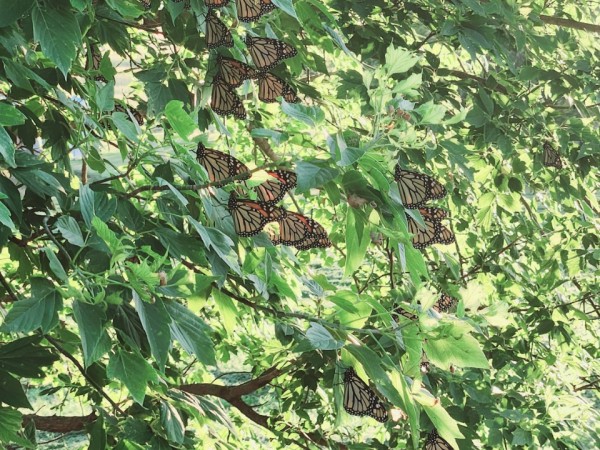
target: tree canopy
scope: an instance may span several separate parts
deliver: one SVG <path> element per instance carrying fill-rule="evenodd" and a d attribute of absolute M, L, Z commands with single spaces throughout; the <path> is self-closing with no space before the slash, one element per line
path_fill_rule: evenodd
<path fill-rule="evenodd" d="M 600 449 L 600 313 L 599 264 L 600 32 L 598 3 L 565 1 L 381 0 L 0 0 L 0 443 L 10 448 L 48 448 L 56 438 L 72 448 L 161 449 L 177 448 L 430 449 L 513 448 Z"/>

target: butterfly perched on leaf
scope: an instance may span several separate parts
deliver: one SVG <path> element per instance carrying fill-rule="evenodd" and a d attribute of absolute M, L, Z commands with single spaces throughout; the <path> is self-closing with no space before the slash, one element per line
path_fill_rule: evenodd
<path fill-rule="evenodd" d="M 245 180 L 250 178 L 250 173 L 248 167 L 234 157 L 219 151 L 205 147 L 202 143 L 199 143 L 196 152 L 196 157 L 198 161 L 205 169 L 211 182 L 220 182 L 229 178 L 236 177 L 240 180 Z"/>
<path fill-rule="evenodd" d="M 212 49 L 222 46 L 230 48 L 234 46 L 232 34 L 229 29 L 220 19 L 213 10 L 210 10 L 206 15 L 206 31 L 205 35 L 207 48 Z"/>
<path fill-rule="evenodd" d="M 560 170 L 563 166 L 562 160 L 560 155 L 553 147 L 549 142 L 545 142 L 543 146 L 543 165 L 547 167 L 554 167 Z"/>
<path fill-rule="evenodd" d="M 270 238 L 275 245 L 280 244 L 292 246 L 299 250 L 306 250 L 314 248 L 326 248 L 332 245 L 327 233 L 323 226 L 311 218 L 295 212 L 288 211 L 282 208 L 276 208 L 273 213 L 273 217 L 279 228 L 279 232 L 275 234 L 271 233 Z"/>
<path fill-rule="evenodd" d="M 296 103 L 300 101 L 294 90 L 287 82 L 276 76 L 270 73 L 262 73 L 258 76 L 259 94 L 259 99 L 264 102 L 269 103 L 276 102 L 278 97 L 283 97 L 287 103 Z"/>
<path fill-rule="evenodd" d="M 227 116 L 231 115 L 242 120 L 246 118 L 246 111 L 240 98 L 230 85 L 225 82 L 219 75 L 213 79 L 211 99 L 211 108 L 218 114 L 222 116 Z"/>
<path fill-rule="evenodd" d="M 442 293 L 440 297 L 437 302 L 433 305 L 433 309 L 439 312 L 447 312 L 453 308 L 458 302 L 458 300 L 448 295 L 449 294 Z"/>
<path fill-rule="evenodd" d="M 227 207 L 232 216 L 236 233 L 240 236 L 245 237 L 253 236 L 261 232 L 266 224 L 273 220 L 273 207 L 262 202 L 244 199 L 238 199 L 235 193 L 231 193 Z"/>
<path fill-rule="evenodd" d="M 423 227 L 407 214 L 408 231 L 413 234 L 412 243 L 416 249 L 422 249 L 435 243 L 450 244 L 455 241 L 455 236 L 450 230 L 441 224 L 441 220 L 446 217 L 446 212 L 438 208 L 427 207 L 418 209 L 421 215 L 425 226 Z"/>
<path fill-rule="evenodd" d="M 241 86 L 245 80 L 253 79 L 257 77 L 257 73 L 255 69 L 240 61 L 219 55 L 217 59 L 218 74 L 228 85 L 234 88 Z"/>
<path fill-rule="evenodd" d="M 400 196 L 404 207 L 411 209 L 418 208 L 424 206 L 428 201 L 443 198 L 446 194 L 446 188 L 433 178 L 425 174 L 401 169 L 399 165 L 395 165 L 394 178 L 398 185 Z"/>
<path fill-rule="evenodd" d="M 352 367 L 345 370 L 343 381 L 344 386 L 343 407 L 349 414 L 359 416 L 369 416 L 382 423 L 388 421 L 388 412 L 385 406 L 374 391 L 361 379 L 360 379 Z"/>
<path fill-rule="evenodd" d="M 297 184 L 297 175 L 292 171 L 281 169 L 276 170 L 266 171 L 271 178 L 268 180 L 255 187 L 255 190 L 260 200 L 266 203 L 274 204 L 279 202 L 284 197 L 286 193 L 295 188 Z"/>
<path fill-rule="evenodd" d="M 252 22 L 257 20 L 265 14 L 276 8 L 276 7 L 271 0 L 236 0 L 237 15 L 240 21 L 245 22 Z"/>
<path fill-rule="evenodd" d="M 452 446 L 438 434 L 434 428 L 429 434 L 425 446 L 425 450 L 454 450 Z"/>
<path fill-rule="evenodd" d="M 245 40 L 248 50 L 254 63 L 258 70 L 263 71 L 271 70 L 285 59 L 293 57 L 297 54 L 297 50 L 293 47 L 285 42 L 270 38 L 255 38 L 248 35 Z"/>

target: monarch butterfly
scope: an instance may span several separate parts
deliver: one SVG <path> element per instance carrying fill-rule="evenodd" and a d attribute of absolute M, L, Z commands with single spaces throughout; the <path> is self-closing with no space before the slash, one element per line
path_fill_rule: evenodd
<path fill-rule="evenodd" d="M 250 22 L 258 20 L 260 17 L 276 8 L 276 7 L 271 0 L 236 0 L 237 14 L 239 19 L 243 22 Z"/>
<path fill-rule="evenodd" d="M 202 143 L 199 143 L 196 152 L 196 157 L 198 161 L 205 169 L 211 182 L 219 182 L 231 177 L 240 175 L 240 179 L 244 180 L 250 178 L 250 173 L 248 167 L 234 157 L 219 151 L 205 147 Z"/>
<path fill-rule="evenodd" d="M 437 208 L 421 208 L 419 210 L 424 220 L 425 225 L 425 229 L 421 229 L 417 222 L 407 215 L 408 227 L 408 231 L 414 235 L 412 239 L 413 246 L 417 249 L 422 249 L 428 246 L 436 243 L 449 244 L 455 241 L 455 236 L 450 230 L 441 224 L 441 219 L 447 216 L 444 211 Z"/>
<path fill-rule="evenodd" d="M 438 301 L 433 305 L 433 309 L 439 312 L 447 312 L 457 304 L 458 300 L 444 293 L 442 293 Z"/>
<path fill-rule="evenodd" d="M 135 109 L 127 106 L 127 107 L 122 105 L 118 103 L 115 103 L 115 112 L 121 112 L 125 114 L 129 119 L 129 112 L 131 112 L 131 114 L 136 121 L 139 125 L 143 125 L 144 123 L 144 117 L 142 113 Z"/>
<path fill-rule="evenodd" d="M 151 8 L 152 4 L 152 0 L 140 0 L 143 7 L 147 10 Z"/>
<path fill-rule="evenodd" d="M 241 100 L 237 94 L 221 77 L 217 76 L 214 80 L 212 85 L 211 104 L 211 108 L 218 114 L 224 116 L 232 115 L 237 118 L 242 119 L 246 119 L 246 112 Z"/>
<path fill-rule="evenodd" d="M 272 220 L 273 207 L 264 203 L 251 200 L 238 200 L 236 195 L 233 192 L 230 196 L 227 207 L 232 215 L 236 233 L 240 236 L 245 237 L 253 236 L 261 232 L 265 225 Z"/>
<path fill-rule="evenodd" d="M 266 71 L 270 70 L 279 64 L 282 60 L 293 57 L 297 54 L 297 50 L 287 43 L 271 38 L 254 38 L 248 35 L 245 40 L 245 41 L 253 61 L 257 68 L 261 71 Z"/>
<path fill-rule="evenodd" d="M 388 412 L 383 403 L 372 389 L 361 379 L 357 375 L 353 368 L 351 367 L 345 371 L 343 380 L 344 386 L 344 392 L 343 407 L 349 414 L 353 415 L 362 416 L 367 415 L 382 423 L 388 421 Z"/>
<path fill-rule="evenodd" d="M 394 318 L 397 322 L 398 320 L 398 316 L 402 316 L 410 320 L 417 320 L 418 316 L 407 309 L 402 308 L 404 307 L 399 307 L 394 310 Z"/>
<path fill-rule="evenodd" d="M 421 207 L 427 202 L 434 199 L 440 199 L 446 195 L 446 190 L 441 184 L 431 177 L 421 173 L 404 170 L 397 164 L 395 167 L 394 178 L 398 185 L 400 195 L 403 205 L 407 208 L 412 209 Z"/>
<path fill-rule="evenodd" d="M 278 244 L 291 245 L 300 250 L 305 250 L 313 248 L 325 248 L 332 245 L 324 228 L 317 222 L 310 218 L 298 213 L 288 211 L 282 208 L 275 208 L 273 214 L 273 220 L 277 222 L 279 226 L 279 231 L 278 236 L 269 231 L 269 236 L 274 245 Z"/>
<path fill-rule="evenodd" d="M 279 169 L 280 170 L 267 171 L 267 174 L 273 178 L 266 181 L 255 188 L 255 190 L 260 200 L 267 203 L 274 204 L 280 201 L 284 197 L 287 192 L 296 187 L 297 175 L 291 171 Z"/>
<path fill-rule="evenodd" d="M 217 59 L 218 71 L 220 77 L 229 85 L 234 88 L 241 86 L 244 80 L 256 78 L 256 70 L 244 63 L 240 61 L 219 55 Z"/>
<path fill-rule="evenodd" d="M 229 2 L 231 0 L 205 0 L 205 5 L 209 8 L 218 8 L 226 6 Z"/>
<path fill-rule="evenodd" d="M 209 49 L 220 47 L 218 46 L 233 47 L 233 40 L 231 32 L 223 22 L 219 18 L 211 8 L 206 16 L 206 44 Z"/>
<path fill-rule="evenodd" d="M 544 166 L 549 167 L 554 167 L 560 170 L 564 167 L 560 155 L 553 147 L 549 142 L 545 142 L 543 146 L 543 162 Z"/>
<path fill-rule="evenodd" d="M 106 83 L 109 81 L 100 73 L 100 69 L 102 58 L 103 58 L 102 54 L 95 43 L 89 43 L 89 50 L 90 56 L 86 62 L 85 69 L 88 70 L 92 70 L 100 74 L 95 75 L 93 79 Z"/>
<path fill-rule="evenodd" d="M 270 73 L 262 73 L 258 76 L 259 92 L 259 99 L 268 103 L 276 102 L 278 97 L 283 97 L 287 103 L 296 103 L 300 101 L 293 88 L 286 82 L 280 78 Z"/>
<path fill-rule="evenodd" d="M 432 430 L 429 434 L 425 446 L 425 450 L 454 450 L 452 446 L 438 434 L 436 430 Z"/>

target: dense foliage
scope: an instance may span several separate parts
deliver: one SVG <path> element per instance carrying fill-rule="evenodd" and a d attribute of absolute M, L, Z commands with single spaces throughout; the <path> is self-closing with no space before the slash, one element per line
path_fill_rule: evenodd
<path fill-rule="evenodd" d="M 592 2 L 488 0 L 412 1 L 272 0 L 257 21 L 239 21 L 242 1 L 207 1 L 216 6 L 209 21 L 205 0 L 0 0 L 0 444 L 28 448 L 66 433 L 84 433 L 90 449 L 187 448 L 424 448 L 428 433 L 434 429 L 454 448 L 600 448 L 600 311 L 598 281 L 598 195 L 600 75 L 599 6 Z M 332 246 L 298 251 L 290 246 L 272 244 L 265 232 L 252 237 L 238 237 L 227 206 L 230 193 L 256 198 L 252 188 L 270 179 L 262 169 L 295 170 L 298 185 L 279 204 L 316 220 L 327 230 Z M 218 54 L 261 67 L 246 36 L 275 38 L 294 48 L 268 69 L 289 86 L 275 103 L 265 103 L 264 79 L 241 81 L 234 115 L 224 116 L 215 103 Z M 394 169 L 396 165 L 436 178 L 447 190 L 428 204 L 449 211 L 444 223 L 456 242 L 415 249 L 409 233 L 427 214 L 403 207 Z M 253 171 L 251 180 L 213 183 L 195 155 L 199 143 L 235 156 Z M 380 400 L 378 421 L 345 413 L 344 390 L 357 376 Z M 441 296 L 458 301 L 448 312 L 436 302 Z M 207 23 L 216 26 L 214 40 L 206 41 Z"/>

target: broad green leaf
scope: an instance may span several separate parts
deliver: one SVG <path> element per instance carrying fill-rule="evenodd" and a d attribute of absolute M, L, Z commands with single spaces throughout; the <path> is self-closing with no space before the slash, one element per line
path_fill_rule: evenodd
<path fill-rule="evenodd" d="M 422 73 L 415 73 L 417 74 L 412 74 L 406 78 L 396 83 L 393 89 L 394 93 L 404 94 L 406 95 L 416 93 L 418 88 L 422 85 Z"/>
<path fill-rule="evenodd" d="M 16 163 L 14 157 L 15 149 L 12 141 L 10 137 L 4 128 L 5 127 L 0 127 L 0 155 L 4 160 L 5 163 L 10 167 L 16 167 Z"/>
<path fill-rule="evenodd" d="M 339 173 L 338 169 L 329 167 L 326 161 L 312 160 L 314 161 L 301 161 L 296 164 L 297 182 L 297 187 L 296 191 L 301 192 L 305 192 L 312 188 L 321 187 L 328 182 L 334 179 Z"/>
<path fill-rule="evenodd" d="M 105 330 L 107 323 L 105 312 L 101 306 L 89 304 L 79 301 L 73 301 L 73 313 L 79 329 L 82 345 L 84 357 L 84 365 L 88 367 L 104 355 L 110 349 L 111 341 Z"/>
<path fill-rule="evenodd" d="M 231 238 L 216 228 L 209 227 L 205 227 L 188 215 L 188 219 L 192 224 L 200 236 L 204 244 L 207 248 L 215 251 L 221 259 L 231 269 L 236 273 L 241 275 L 241 271 L 238 260 L 238 256 L 235 250 L 235 245 Z"/>
<path fill-rule="evenodd" d="M 284 100 L 282 100 L 281 108 L 284 113 L 289 116 L 308 125 L 307 126 L 314 127 L 325 119 L 325 115 L 319 107 L 315 106 L 306 106 L 299 104 L 295 104 L 289 103 Z"/>
<path fill-rule="evenodd" d="M 149 342 L 152 354 L 157 363 L 159 368 L 163 371 L 168 357 L 168 353 L 171 346 L 171 334 L 170 327 L 171 319 L 165 308 L 162 300 L 158 299 L 153 303 L 143 302 L 138 295 L 134 292 L 133 296 L 135 304 L 135 308 L 138 313 L 141 322 Z"/>
<path fill-rule="evenodd" d="M 122 16 L 127 18 L 134 19 L 140 16 L 144 12 L 141 2 L 133 0 L 107 0 L 107 3 L 115 10 L 119 12 Z"/>
<path fill-rule="evenodd" d="M 25 116 L 16 108 L 13 105 L 5 103 L 0 103 L 0 126 L 11 126 L 20 125 L 25 122 Z"/>
<path fill-rule="evenodd" d="M 121 381 L 127 388 L 131 394 L 133 400 L 142 406 L 147 387 L 150 382 L 158 383 L 158 378 L 157 374 L 150 364 L 141 356 L 137 353 L 130 353 L 120 348 L 116 352 L 111 354 L 109 362 L 107 366 L 107 376 L 110 378 L 115 378 Z"/>
<path fill-rule="evenodd" d="M 135 143 L 139 142 L 139 138 L 136 126 L 131 120 L 129 116 L 122 112 L 113 112 L 111 116 L 111 120 L 120 132 L 128 139 Z"/>
<path fill-rule="evenodd" d="M 48 280 L 41 278 L 31 278 L 31 297 L 27 299 L 15 302 L 6 316 L 0 330 L 1 331 L 27 333 L 35 330 L 41 327 L 42 333 L 47 333 L 58 324 L 58 313 L 62 308 L 62 298 L 53 285 Z"/>
<path fill-rule="evenodd" d="M 212 295 L 214 299 L 220 314 L 223 325 L 228 334 L 232 334 L 235 330 L 237 322 L 238 315 L 238 311 L 236 306 L 232 299 L 224 294 L 217 290 L 213 290 Z"/>
<path fill-rule="evenodd" d="M 81 247 L 84 245 L 84 241 L 82 233 L 77 222 L 73 217 L 67 216 L 61 216 L 56 222 L 56 227 L 65 239 L 70 243 L 79 247 Z"/>
<path fill-rule="evenodd" d="M 111 111 L 115 108 L 114 95 L 114 81 L 110 81 L 96 91 L 96 103 L 100 111 Z"/>
<path fill-rule="evenodd" d="M 45 247 L 44 251 L 49 261 L 49 266 L 52 271 L 60 280 L 64 282 L 68 281 L 68 276 L 53 250 L 48 247 Z"/>
<path fill-rule="evenodd" d="M 9 179 L 3 176 L 0 176 L 0 194 L 2 194 L 2 201 L 11 211 L 15 220 L 20 223 L 22 219 L 22 214 L 23 208 L 21 199 L 21 195 L 19 191 L 13 182 Z"/>
<path fill-rule="evenodd" d="M 106 431 L 104 427 L 104 416 L 99 416 L 91 427 L 89 441 L 90 439 L 88 450 L 106 450 L 107 439 L 107 435 Z"/>
<path fill-rule="evenodd" d="M 23 418 L 22 414 L 18 411 L 14 409 L 5 407 L 0 407 L 0 442 L 8 444 L 16 444 L 32 448 L 34 447 L 17 433 L 21 432 Z"/>
<path fill-rule="evenodd" d="M 169 441 L 173 442 L 177 444 L 181 444 L 184 442 L 185 434 L 185 425 L 179 413 L 179 411 L 170 404 L 165 401 L 161 401 L 160 406 L 160 420 Z"/>
<path fill-rule="evenodd" d="M 7 207 L 2 203 L 0 201 L 0 224 L 4 225 L 12 231 L 16 231 L 15 225 L 12 220 L 11 218 L 11 214 Z"/>
<path fill-rule="evenodd" d="M 17 408 L 26 408 L 33 409 L 26 395 L 20 382 L 14 377 L 7 372 L 0 370 L 0 402 Z"/>
<path fill-rule="evenodd" d="M 195 121 L 191 119 L 189 115 L 183 110 L 183 102 L 176 100 L 171 100 L 165 107 L 164 113 L 173 129 L 177 132 L 182 139 L 187 140 L 191 134 L 197 130 L 197 126 Z"/>
<path fill-rule="evenodd" d="M 365 325 L 373 310 L 372 306 L 366 301 L 362 300 L 361 296 L 358 295 L 354 303 L 355 312 L 350 312 L 343 309 L 337 312 L 337 316 L 341 324 L 353 328 L 361 328 Z"/>
<path fill-rule="evenodd" d="M 454 448 L 460 448 L 456 442 L 455 438 L 462 438 L 464 437 L 458 428 L 458 424 L 441 405 L 439 402 L 434 402 L 433 406 L 422 402 L 422 406 L 426 413 L 429 417 L 438 433 Z"/>
<path fill-rule="evenodd" d="M 117 254 L 121 246 L 120 242 L 115 233 L 109 228 L 107 224 L 95 215 L 92 219 L 92 224 L 98 235 L 107 245 L 113 254 Z"/>
<path fill-rule="evenodd" d="M 80 201 L 81 211 L 87 226 L 92 227 L 92 220 L 94 216 L 98 217 L 101 221 L 106 222 L 112 217 L 116 209 L 116 202 L 114 199 L 110 199 L 106 193 L 102 192 L 95 192 L 87 185 L 80 186 Z"/>
<path fill-rule="evenodd" d="M 207 335 L 211 330 L 203 321 L 184 306 L 172 301 L 164 302 L 167 311 L 171 319 L 170 327 L 172 336 L 177 339 L 184 349 L 189 353 L 196 356 L 200 362 L 206 365 L 213 365 L 216 363 L 213 343 Z"/>
<path fill-rule="evenodd" d="M 485 369 L 489 369 L 489 363 L 483 352 L 479 343 L 474 337 L 468 334 L 464 334 L 456 338 L 451 335 L 443 337 L 436 337 L 428 339 L 424 342 L 424 349 L 430 361 L 437 366 L 445 370 L 449 370 L 450 366 L 463 367 L 471 367 Z"/>
<path fill-rule="evenodd" d="M 409 70 L 418 62 L 419 58 L 413 53 L 401 48 L 395 48 L 391 44 L 387 49 L 385 57 L 386 62 L 385 67 L 387 74 L 391 76 L 398 73 L 403 73 Z"/>
<path fill-rule="evenodd" d="M 363 214 L 359 214 L 357 209 L 348 209 L 346 227 L 346 247 L 345 276 L 351 276 L 363 262 L 367 248 L 370 242 L 370 236 L 368 231 L 365 227 L 366 223 L 366 219 Z"/>
<path fill-rule="evenodd" d="M 335 293 L 327 297 L 327 300 L 335 304 L 340 308 L 337 312 L 338 314 L 342 311 L 345 311 L 351 314 L 357 314 L 360 312 L 356 306 L 358 299 L 358 294 L 352 291 L 348 290 L 337 290 Z"/>
<path fill-rule="evenodd" d="M 60 358 L 51 352 L 47 348 L 37 345 L 41 342 L 42 337 L 35 335 L 15 340 L 0 346 L 0 370 L 4 370 L 23 377 L 30 378 L 41 378 L 45 376 L 45 372 L 41 368 L 45 366 L 50 366 Z"/>
<path fill-rule="evenodd" d="M 274 4 L 283 11 L 290 15 L 298 20 L 299 20 L 293 5 L 292 0 L 272 0 L 273 5 Z"/>
<path fill-rule="evenodd" d="M 33 5 L 35 0 L 21 0 L 17 1 L 13 0 L 0 0 L 0 10 L 2 13 L 0 16 L 0 28 L 10 25 L 22 17 L 31 9 Z"/>
<path fill-rule="evenodd" d="M 36 4 L 33 9 L 32 14 L 34 39 L 40 43 L 44 55 L 54 62 L 62 73 L 66 77 L 72 63 L 76 56 L 77 48 L 82 39 L 78 21 L 75 15 L 67 9 L 59 6 L 53 8 L 51 3 L 44 3 L 43 6 Z"/>
<path fill-rule="evenodd" d="M 323 350 L 335 350 L 343 347 L 345 341 L 341 340 L 336 340 L 326 328 L 319 324 L 314 322 L 311 322 L 310 326 L 305 335 L 312 345 L 314 349 Z"/>
<path fill-rule="evenodd" d="M 414 111 L 419 114 L 421 117 L 420 124 L 438 124 L 442 122 L 446 112 L 446 108 L 440 105 L 435 105 L 432 100 L 422 105 Z"/>

